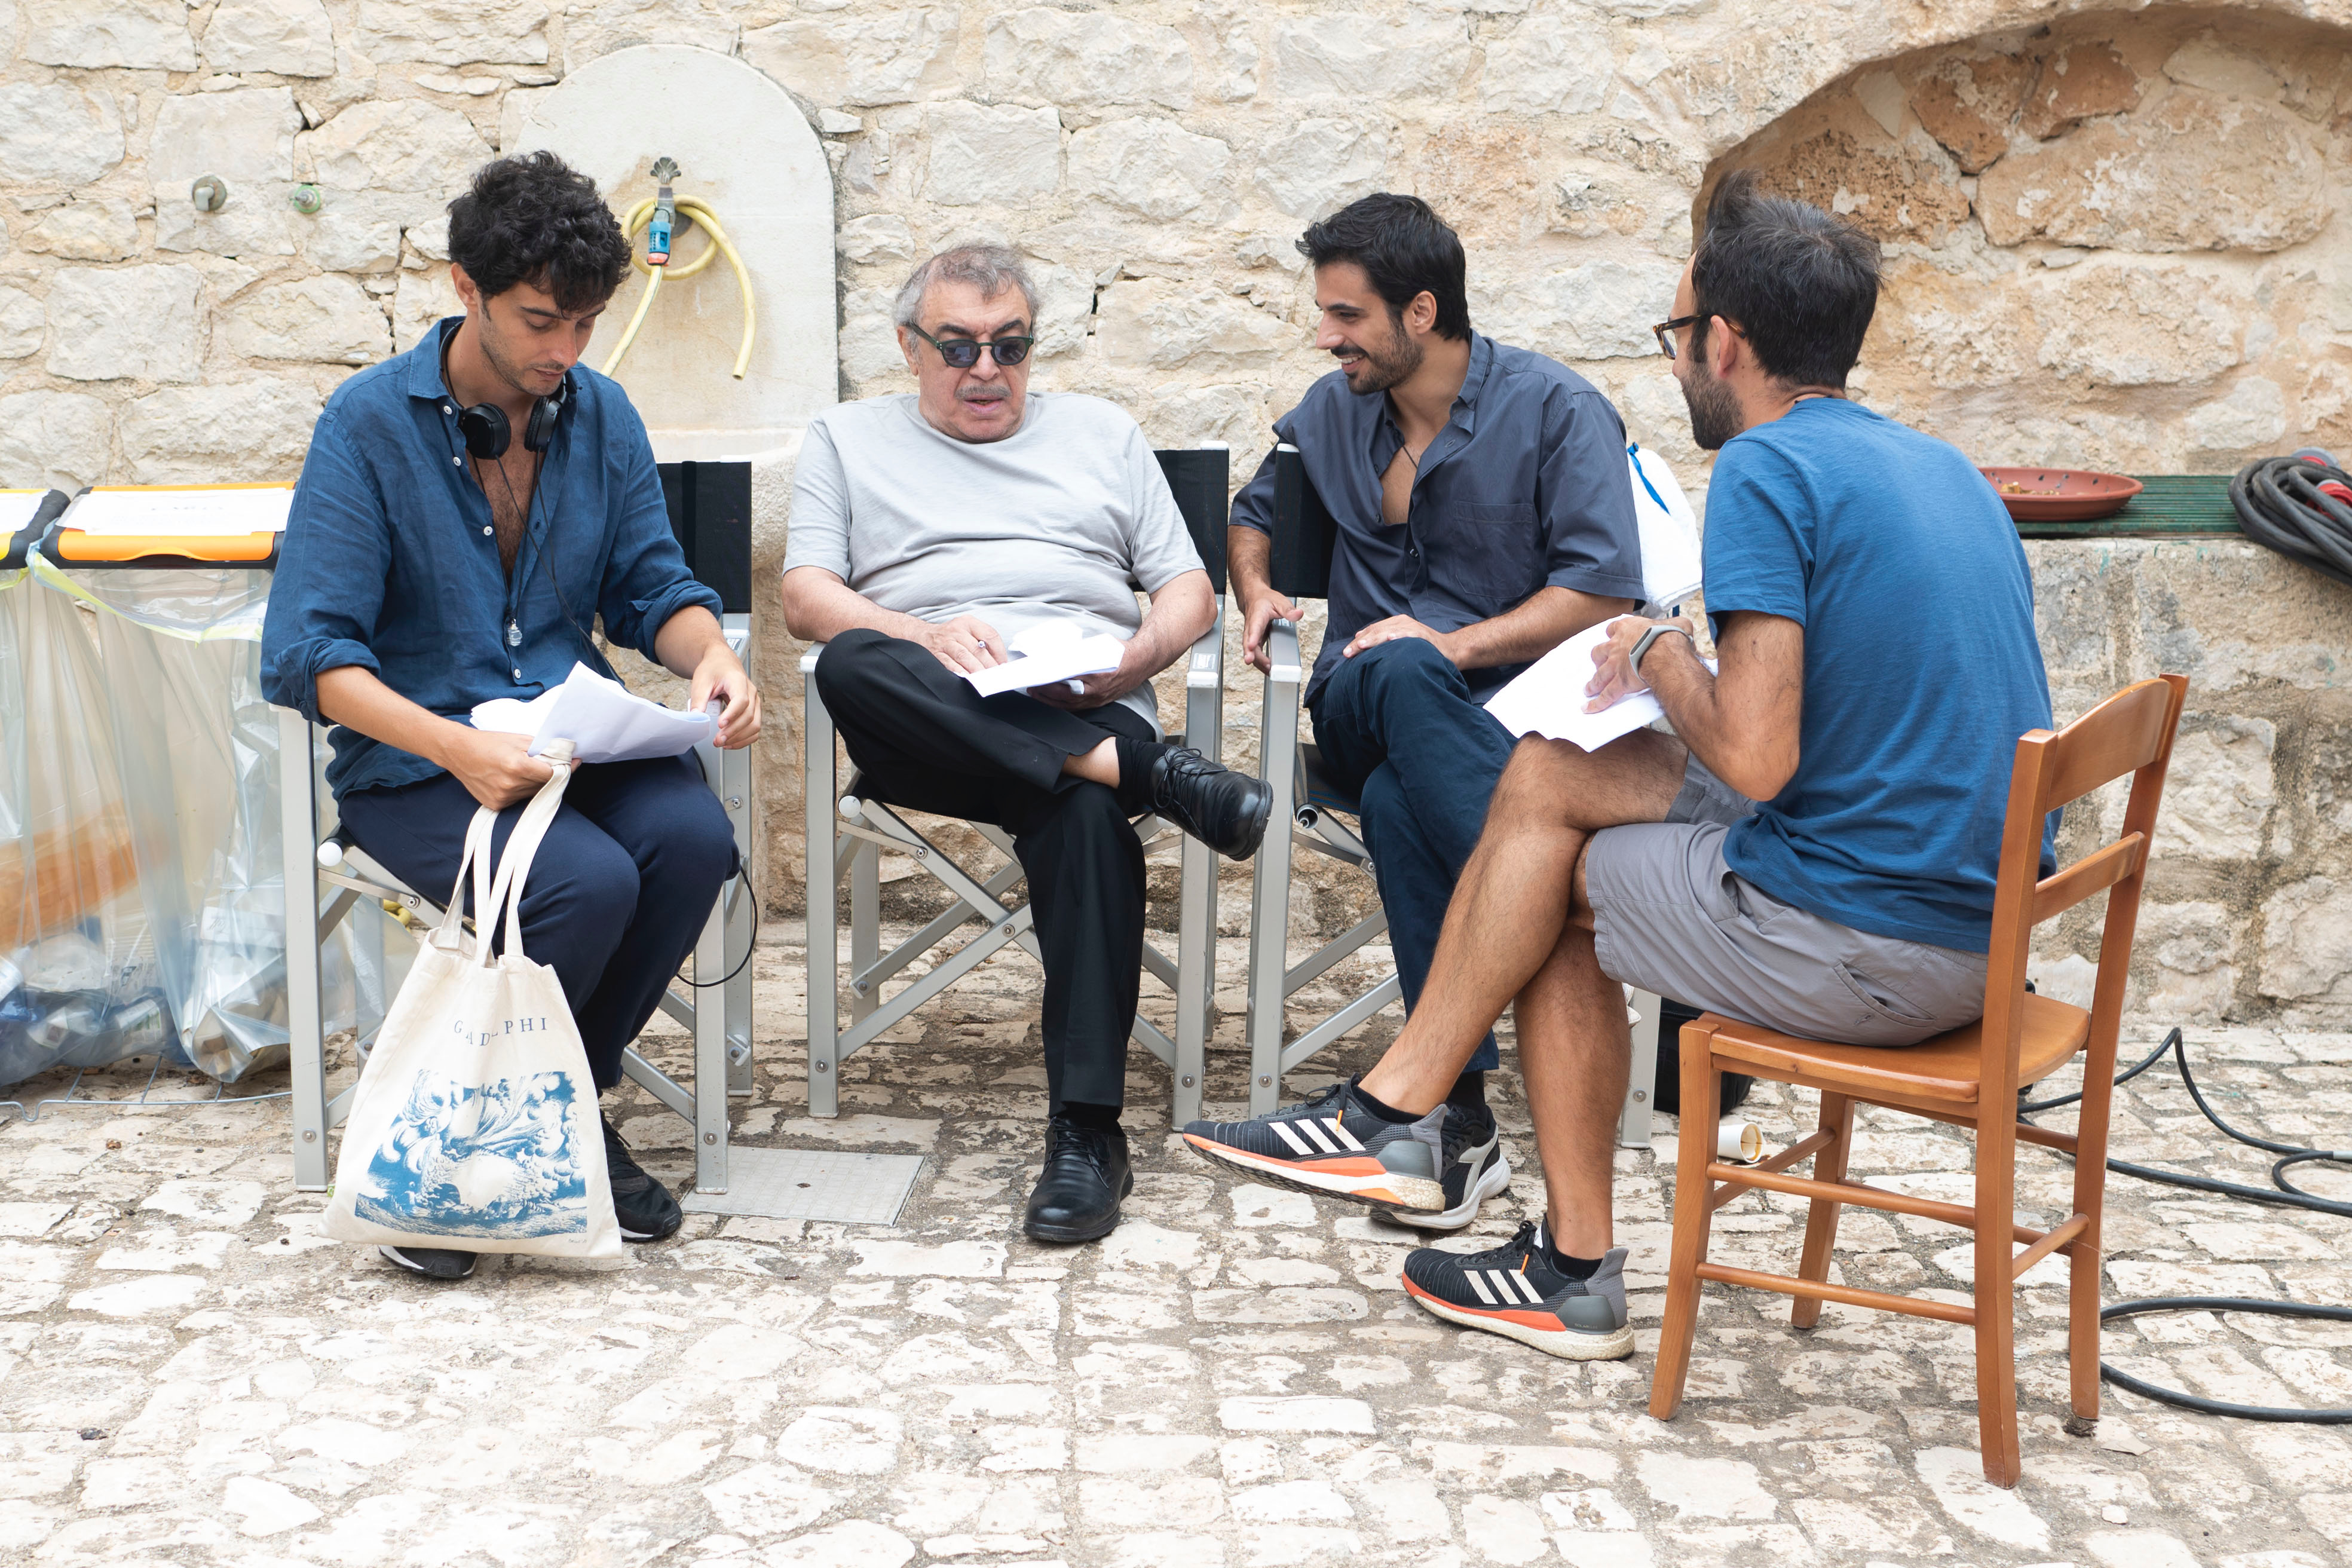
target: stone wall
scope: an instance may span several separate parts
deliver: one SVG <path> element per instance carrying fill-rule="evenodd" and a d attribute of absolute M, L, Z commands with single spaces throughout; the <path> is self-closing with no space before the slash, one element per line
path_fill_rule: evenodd
<path fill-rule="evenodd" d="M 1572 363 L 1615 397 L 1634 437 L 1674 459 L 1696 496 L 1706 472 L 1651 336 L 1689 246 L 1694 199 L 1716 171 L 1739 163 L 1859 217 L 1887 245 L 1891 283 L 1857 383 L 1876 405 L 1950 437 L 1984 460 L 2094 462 L 2137 471 L 2211 470 L 2312 437 L 2352 444 L 2352 278 L 2342 225 L 2352 0 L 2262 0 L 2200 10 L 2029 0 L 1876 6 L 1835 0 L 1371 0 L 1348 8 L 1164 0 L 1042 6 L 989 0 L 0 0 L 0 484 L 290 477 L 324 395 L 449 308 L 442 206 L 473 164 L 516 142 L 532 98 L 588 61 L 639 42 L 688 43 L 739 57 L 782 84 L 823 138 L 836 195 L 841 395 L 901 388 L 887 302 L 912 258 L 959 237 L 1008 237 L 1032 255 L 1046 289 L 1037 384 L 1114 396 L 1163 445 L 1227 442 L 1245 471 L 1275 416 L 1328 364 L 1311 349 L 1312 292 L 1292 243 L 1304 222 L 1370 189 L 1410 189 L 1431 198 L 1465 236 L 1478 326 Z M 2328 870 L 2334 731 L 2311 727 L 2332 689 L 2266 675 L 2199 703 L 2190 754 L 2233 779 L 2261 779 L 2168 884 L 2163 988 L 2221 1013 L 2352 1006 L 2335 980 L 2352 962 L 2322 931 L 2342 880 Z M 763 894 L 779 912 L 801 907 L 798 736 L 781 724 L 761 748 Z M 789 721 L 798 684 L 770 576 L 787 526 L 788 455 L 761 471 L 759 674 Z M 2077 695 L 2163 650 L 2121 636 L 2052 657 Z M 1302 888 L 1301 915 L 1328 923 L 1361 906 L 1345 878 Z M 2199 605 L 2200 636 L 2269 611 L 2231 600 L 2219 575 Z M 1234 683 L 1228 757 L 1253 760 L 1255 681 Z M 198 214 L 187 189 L 204 173 L 229 183 L 229 205 Z M 298 181 L 321 188 L 315 216 L 287 205 Z M 2122 593 L 2113 567 L 2082 592 Z"/>

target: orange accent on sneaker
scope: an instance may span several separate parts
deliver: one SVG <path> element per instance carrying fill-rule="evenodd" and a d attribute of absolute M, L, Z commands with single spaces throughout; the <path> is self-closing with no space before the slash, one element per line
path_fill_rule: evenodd
<path fill-rule="evenodd" d="M 1435 1301 L 1454 1312 L 1492 1320 L 1507 1321 L 1538 1331 L 1566 1333 L 1570 1331 L 1556 1314 L 1549 1310 L 1493 1310 L 1444 1300 L 1422 1288 L 1408 1277 L 1402 1281 L 1410 1295 L 1424 1300 Z"/>

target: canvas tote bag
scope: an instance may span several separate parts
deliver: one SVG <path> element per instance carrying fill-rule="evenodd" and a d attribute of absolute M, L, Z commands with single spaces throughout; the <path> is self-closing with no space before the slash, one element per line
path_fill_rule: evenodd
<path fill-rule="evenodd" d="M 516 822 L 492 882 L 489 847 L 496 813 L 482 807 L 472 819 L 450 901 L 394 1002 L 355 1091 L 322 1228 L 331 1237 L 360 1243 L 594 1258 L 618 1258 L 622 1242 L 612 1203 L 594 1086 L 578 1032 L 555 973 L 523 953 L 519 912 L 533 858 L 559 807 L 572 767 L 568 742 L 545 756 L 555 770 Z M 478 935 L 466 933 L 461 914 L 468 874 L 472 875 Z M 505 920 L 503 952 L 494 957 L 489 933 Z"/>

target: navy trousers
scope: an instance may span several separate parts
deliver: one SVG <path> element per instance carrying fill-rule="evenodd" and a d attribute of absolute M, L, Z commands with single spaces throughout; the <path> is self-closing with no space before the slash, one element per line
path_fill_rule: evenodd
<path fill-rule="evenodd" d="M 859 628 L 829 642 L 815 668 L 815 684 L 866 790 L 881 801 L 911 810 L 993 824 L 1011 835 L 1026 879 L 1044 970 L 1040 1023 L 1052 1110 L 1067 1101 L 1107 1108 L 1122 1105 L 1127 1047 L 1139 1000 L 1147 893 L 1143 851 L 1118 791 L 1061 773 L 1062 763 L 1115 736 L 1150 742 L 1153 727 L 1133 710 L 1115 702 L 1082 713 L 1058 709 L 1015 691 L 983 699 L 920 644 Z"/>
<path fill-rule="evenodd" d="M 1456 880 L 1477 842 L 1494 790 L 1517 742 L 1512 735 L 1473 700 L 1462 673 L 1424 639 L 1399 637 L 1342 660 L 1313 700 L 1315 741 L 1335 782 L 1357 795 L 1408 1013 L 1418 1004 Z M 1465 1070 L 1491 1070 L 1500 1066 L 1496 1044 L 1490 1031 Z"/>
<path fill-rule="evenodd" d="M 584 765 L 575 771 L 532 867 L 520 910 L 524 954 L 556 972 L 571 1006 L 599 1091 L 619 1084 L 622 1055 L 655 1011 L 667 984 L 691 953 L 720 888 L 739 865 L 736 846 L 723 808 L 689 757 Z M 359 847 L 409 886 L 438 900 L 449 895 L 477 803 L 460 782 L 445 773 L 410 785 L 352 792 L 338 804 L 341 820 Z M 501 854 L 522 805 L 501 812 L 493 837 L 493 853 Z"/>

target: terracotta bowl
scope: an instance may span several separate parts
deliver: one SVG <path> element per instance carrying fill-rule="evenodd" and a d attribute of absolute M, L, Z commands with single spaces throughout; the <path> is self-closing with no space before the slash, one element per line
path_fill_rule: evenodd
<path fill-rule="evenodd" d="M 2142 491 L 2141 482 L 2127 476 L 2105 472 L 2006 467 L 1979 469 L 1991 483 L 2015 521 L 2065 521 L 2091 520 L 2113 515 Z"/>

